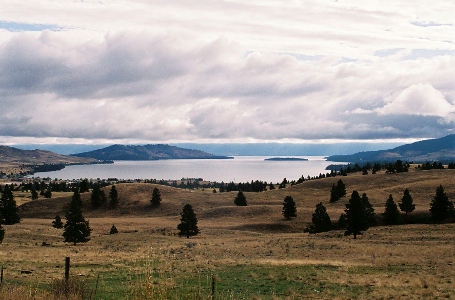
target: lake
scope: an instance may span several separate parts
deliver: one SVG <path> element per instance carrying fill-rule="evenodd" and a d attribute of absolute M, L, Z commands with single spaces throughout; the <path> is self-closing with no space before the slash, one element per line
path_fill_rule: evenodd
<path fill-rule="evenodd" d="M 182 178 L 203 178 L 204 180 L 222 182 L 247 182 L 258 180 L 276 183 L 281 182 L 285 177 L 289 180 L 296 180 L 302 176 L 316 176 L 322 173 L 327 173 L 325 168 L 332 163 L 327 161 L 322 156 L 291 156 L 298 158 L 305 158 L 309 161 L 265 161 L 266 158 L 271 158 L 271 156 L 235 156 L 234 159 L 192 159 L 170 160 L 140 161 L 116 161 L 112 164 L 88 165 L 80 165 L 70 166 L 58 171 L 35 173 L 34 177 L 66 179 L 78 179 L 82 178 L 105 179 L 109 178 L 126 179 L 151 179 L 178 180 Z"/>

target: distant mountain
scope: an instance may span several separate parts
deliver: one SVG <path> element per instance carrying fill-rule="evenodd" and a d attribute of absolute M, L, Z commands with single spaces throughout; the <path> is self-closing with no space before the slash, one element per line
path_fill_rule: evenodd
<path fill-rule="evenodd" d="M 179 147 L 161 144 L 155 145 L 113 145 L 105 148 L 72 155 L 80 157 L 94 158 L 100 160 L 148 160 L 171 159 L 225 159 L 230 157 L 222 156 L 217 156 L 203 151 L 180 148 Z"/>
<path fill-rule="evenodd" d="M 441 138 L 425 140 L 409 144 L 404 145 L 388 150 L 361 152 L 350 155 L 335 155 L 327 157 L 327 161 L 342 162 L 351 162 L 355 163 L 364 162 L 384 162 L 400 160 L 405 161 L 410 161 L 418 163 L 437 161 L 455 161 L 455 134 Z"/>

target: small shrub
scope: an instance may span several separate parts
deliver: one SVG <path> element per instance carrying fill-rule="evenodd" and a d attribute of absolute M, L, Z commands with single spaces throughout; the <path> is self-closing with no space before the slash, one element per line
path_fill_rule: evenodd
<path fill-rule="evenodd" d="M 118 232 L 117 227 L 116 229 L 115 225 L 112 225 L 111 230 L 110 228 L 110 233 L 108 234 L 117 234 Z"/>

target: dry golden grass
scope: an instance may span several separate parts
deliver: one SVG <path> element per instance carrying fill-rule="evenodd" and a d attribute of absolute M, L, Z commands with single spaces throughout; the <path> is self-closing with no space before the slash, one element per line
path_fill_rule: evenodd
<path fill-rule="evenodd" d="M 302 232 L 309 222 L 317 203 L 322 202 L 335 222 L 346 206 L 347 198 L 333 204 L 328 204 L 331 185 L 341 178 L 347 186 L 348 196 L 354 190 L 366 192 L 377 213 L 381 213 L 389 194 L 393 195 L 396 202 L 400 201 L 406 187 L 410 190 L 418 211 L 427 213 L 437 186 L 443 185 L 451 201 L 455 195 L 455 170 L 441 170 L 421 171 L 412 170 L 408 173 L 398 174 L 354 175 L 316 180 L 283 189 L 259 193 L 246 193 L 248 207 L 236 207 L 233 203 L 236 192 L 213 194 L 212 190 L 183 190 L 161 186 L 162 206 L 153 209 L 149 203 L 154 184 L 121 184 L 116 186 L 121 197 L 118 209 L 103 208 L 96 210 L 89 209 L 89 193 L 83 194 L 84 214 L 93 230 L 89 243 L 74 246 L 63 243 L 62 230 L 50 227 L 55 214 L 63 216 L 71 196 L 33 201 L 21 207 L 21 224 L 5 226 L 6 236 L 0 247 L 1 264 L 5 266 L 5 279 L 25 283 L 46 282 L 63 276 L 64 257 L 71 257 L 73 274 L 92 281 L 100 273 L 110 274 L 127 272 L 131 277 L 157 268 L 176 277 L 164 277 L 158 282 L 173 287 L 177 279 L 201 270 L 217 273 L 240 268 L 251 269 L 247 277 L 251 280 L 283 281 L 305 285 L 322 282 L 335 288 L 320 294 L 321 298 L 347 299 L 352 297 L 361 299 L 382 298 L 406 299 L 443 298 L 454 299 L 455 224 L 428 224 L 376 227 L 371 228 L 355 240 L 338 231 L 312 235 Z M 176 237 L 176 227 L 179 222 L 179 213 L 187 202 L 193 206 L 199 221 L 200 235 L 188 239 Z M 297 219 L 287 221 L 281 216 L 282 202 L 286 195 L 292 196 L 298 205 Z M 299 299 L 302 295 L 291 291 L 266 297 L 266 299 L 280 298 Z M 254 267 L 270 270 L 265 279 L 260 271 L 253 271 Z M 110 228 L 114 223 L 120 234 L 108 235 Z M 318 297 L 308 291 L 303 293 L 309 297 Z M 21 274 L 21 270 L 31 270 L 32 274 Z"/>

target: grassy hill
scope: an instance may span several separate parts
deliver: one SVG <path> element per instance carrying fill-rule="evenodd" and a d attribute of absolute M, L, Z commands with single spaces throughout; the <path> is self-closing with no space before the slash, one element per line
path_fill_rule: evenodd
<path fill-rule="evenodd" d="M 185 204 L 190 203 L 193 207 L 201 222 L 209 222 L 215 227 L 224 224 L 235 223 L 238 229 L 240 225 L 250 227 L 266 224 L 290 231 L 302 231 L 311 220 L 311 216 L 317 203 L 322 202 L 326 207 L 333 221 L 337 221 L 339 216 L 344 210 L 349 197 L 353 190 L 357 190 L 361 194 L 366 192 L 377 213 L 382 213 L 389 194 L 393 195 L 395 202 L 399 203 L 405 189 L 409 189 L 416 205 L 416 212 L 428 213 L 429 205 L 439 184 L 445 187 L 449 198 L 455 198 L 455 170 L 431 170 L 425 171 L 412 169 L 408 173 L 388 174 L 381 172 L 377 174 L 362 175 L 358 173 L 343 177 L 326 178 L 309 181 L 293 186 L 289 186 L 285 189 L 277 189 L 260 193 L 245 193 L 248 203 L 248 207 L 236 207 L 233 202 L 237 192 L 215 193 L 210 189 L 189 190 L 144 183 L 132 183 L 116 185 L 120 200 L 119 206 L 115 209 L 111 209 L 107 206 L 97 209 L 92 209 L 90 203 L 90 193 L 82 194 L 84 215 L 90 218 L 105 218 L 125 216 L 154 217 L 177 217 Z M 70 193 L 68 196 L 55 199 L 45 199 L 28 202 L 20 207 L 21 216 L 28 218 L 53 218 L 57 214 L 63 216 L 67 210 L 71 197 Z M 292 196 L 297 206 L 299 217 L 292 221 L 285 221 L 281 215 L 282 203 L 286 196 Z M 336 203 L 329 203 L 331 186 L 340 179 L 346 184 L 347 196 Z M 152 208 L 150 202 L 152 191 L 155 187 L 159 187 L 162 198 L 162 205 L 157 208 Z M 104 192 L 108 196 L 110 187 L 104 187 Z"/>

